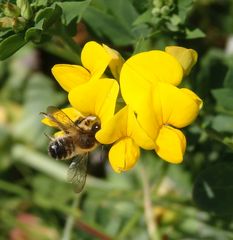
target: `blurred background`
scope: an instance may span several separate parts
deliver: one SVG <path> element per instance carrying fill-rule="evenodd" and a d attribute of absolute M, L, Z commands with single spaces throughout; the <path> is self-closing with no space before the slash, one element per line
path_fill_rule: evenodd
<path fill-rule="evenodd" d="M 150 1 L 122 0 L 62 1 L 39 0 L 35 1 L 17 1 L 17 9 L 14 1 L 0 1 L 0 165 L 0 240 L 59 240 L 79 239 L 86 240 L 96 239 L 171 240 L 233 240 L 233 136 L 233 2 L 229 0 L 176 0 L 158 0 Z M 88 40 L 94 40 L 118 50 L 126 59 L 135 53 L 155 49 L 163 49 L 169 45 L 178 45 L 196 50 L 199 55 L 198 63 L 182 84 L 196 92 L 204 100 L 204 107 L 195 123 L 184 130 L 187 137 L 187 149 L 183 164 L 173 165 L 162 161 L 152 152 L 142 152 L 140 161 L 133 170 L 120 174 L 113 173 L 106 156 L 100 157 L 102 150 L 98 149 L 89 156 L 89 173 L 84 191 L 78 195 L 73 192 L 72 188 L 66 181 L 67 163 L 53 160 L 47 154 L 48 140 L 43 133 L 52 134 L 52 130 L 41 124 L 39 113 L 51 105 L 63 107 L 68 105 L 67 95 L 56 82 L 50 71 L 53 65 L 59 63 L 80 64 L 80 53 L 83 46 Z"/>

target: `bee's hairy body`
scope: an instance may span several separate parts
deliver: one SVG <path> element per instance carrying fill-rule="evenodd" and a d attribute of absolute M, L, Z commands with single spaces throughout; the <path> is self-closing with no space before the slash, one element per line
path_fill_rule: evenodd
<path fill-rule="evenodd" d="M 88 152 L 94 149 L 98 144 L 98 143 L 95 138 L 94 134 L 88 133 L 80 133 L 76 136 L 72 135 L 65 135 L 57 138 L 50 142 L 49 146 L 48 151 L 51 157 L 52 157 L 59 160 L 64 160 L 69 159 L 79 154 L 84 154 L 82 153 Z"/>
<path fill-rule="evenodd" d="M 71 131 L 71 133 L 66 133 L 61 136 L 57 137 L 50 142 L 48 149 L 49 155 L 54 158 L 60 160 L 64 160 L 69 159 L 77 155 L 83 154 L 91 151 L 96 148 L 98 144 L 99 144 L 95 138 L 95 134 L 100 128 L 100 123 L 98 118 L 94 116 L 89 116 L 84 118 L 80 118 L 74 123 L 76 127 L 75 126 L 75 131 Z"/>

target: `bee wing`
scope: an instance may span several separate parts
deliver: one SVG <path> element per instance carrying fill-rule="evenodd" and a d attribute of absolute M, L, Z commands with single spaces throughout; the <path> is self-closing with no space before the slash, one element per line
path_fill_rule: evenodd
<path fill-rule="evenodd" d="M 47 113 L 43 113 L 43 114 L 56 124 L 58 128 L 66 133 L 72 133 L 77 130 L 78 127 L 75 124 L 63 111 L 58 108 L 53 106 L 49 106 L 47 109 Z"/>
<path fill-rule="evenodd" d="M 74 187 L 75 192 L 77 193 L 81 192 L 84 186 L 86 181 L 87 171 L 87 165 L 88 155 L 86 152 L 86 154 L 75 157 L 70 165 L 68 169 L 67 175 L 67 179 L 69 183 L 71 183 Z"/>

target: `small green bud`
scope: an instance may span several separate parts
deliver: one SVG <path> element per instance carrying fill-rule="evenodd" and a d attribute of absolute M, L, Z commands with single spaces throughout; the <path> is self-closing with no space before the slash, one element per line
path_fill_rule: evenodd
<path fill-rule="evenodd" d="M 163 6 L 161 9 L 161 13 L 164 17 L 165 16 L 169 15 L 170 11 L 170 8 L 167 6 Z"/>
<path fill-rule="evenodd" d="M 1 8 L 4 15 L 8 17 L 18 17 L 20 14 L 20 10 L 16 5 L 9 2 L 6 3 L 2 4 L 1 3 L 0 8 Z"/>
<path fill-rule="evenodd" d="M 14 19 L 9 17 L 4 17 L 0 18 L 0 30 L 2 28 L 3 29 L 8 28 L 12 28 L 14 24 Z"/>
<path fill-rule="evenodd" d="M 21 16 L 25 18 L 27 20 L 29 20 L 32 16 L 33 12 L 32 14 L 32 10 L 30 4 L 28 0 L 17 0 L 16 3 L 19 8 L 20 8 Z"/>
<path fill-rule="evenodd" d="M 159 8 L 153 8 L 151 12 L 153 16 L 157 17 L 160 16 L 161 13 Z"/>

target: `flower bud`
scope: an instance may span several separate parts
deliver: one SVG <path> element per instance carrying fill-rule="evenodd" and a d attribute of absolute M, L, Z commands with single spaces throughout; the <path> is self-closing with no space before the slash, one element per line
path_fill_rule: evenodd
<path fill-rule="evenodd" d="M 9 17 L 4 17 L 0 18 L 0 30 L 2 28 L 3 29 L 8 28 L 12 28 L 14 23 L 14 19 Z"/>
<path fill-rule="evenodd" d="M 0 7 L 2 10 L 4 15 L 8 17 L 18 17 L 20 14 L 20 10 L 16 5 L 9 2 L 6 3 L 2 4 L 1 3 Z"/>
<path fill-rule="evenodd" d="M 27 20 L 29 20 L 32 16 L 32 10 L 30 4 L 28 0 L 17 0 L 16 3 L 19 8 L 20 8 L 21 16 L 23 17 Z"/>

